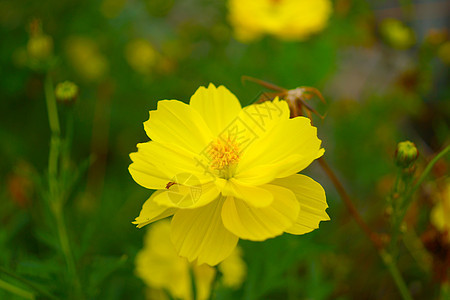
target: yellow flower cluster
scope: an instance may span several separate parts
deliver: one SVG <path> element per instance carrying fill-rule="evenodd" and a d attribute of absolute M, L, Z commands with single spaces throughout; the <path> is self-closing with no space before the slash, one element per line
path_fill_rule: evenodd
<path fill-rule="evenodd" d="M 319 32 L 325 28 L 332 11 L 332 4 L 330 0 L 229 0 L 230 21 L 234 28 L 236 38 L 244 42 L 252 41 L 265 34 L 269 34 L 285 40 L 303 40 L 315 33 Z"/>
<path fill-rule="evenodd" d="M 317 130 L 306 117 L 291 118 L 288 104 L 278 99 L 242 108 L 237 98 L 225 87 L 210 84 L 208 88 L 200 87 L 191 98 L 189 105 L 176 100 L 159 101 L 157 110 L 151 111 L 149 120 L 144 123 L 144 128 L 151 141 L 138 144 L 138 151 L 130 155 L 132 161 L 129 170 L 134 180 L 145 188 L 158 190 L 144 203 L 141 212 L 134 222 L 139 227 L 173 215 L 171 223 L 171 239 L 179 255 L 199 264 L 217 265 L 232 253 L 240 238 L 255 241 L 262 241 L 285 233 L 305 234 L 319 227 L 320 221 L 329 220 L 325 192 L 321 185 L 309 177 L 297 174 L 325 153 L 317 136 Z"/>
<path fill-rule="evenodd" d="M 151 290 L 152 299 L 167 299 L 162 291 L 165 290 L 174 298 L 179 299 L 193 299 L 191 281 L 190 268 L 193 274 L 196 287 L 197 299 L 208 299 L 211 292 L 211 285 L 216 275 L 216 270 L 205 264 L 201 265 L 191 264 L 184 258 L 178 256 L 172 243 L 167 237 L 170 236 L 170 221 L 164 220 L 150 227 L 145 237 L 144 244 L 144 248 L 136 255 L 136 273 L 146 284 Z M 241 253 L 240 248 L 236 248 L 232 255 L 222 262 L 218 267 L 222 274 L 222 282 L 225 287 L 238 288 L 244 280 L 246 273 L 246 266 L 241 257 Z"/>

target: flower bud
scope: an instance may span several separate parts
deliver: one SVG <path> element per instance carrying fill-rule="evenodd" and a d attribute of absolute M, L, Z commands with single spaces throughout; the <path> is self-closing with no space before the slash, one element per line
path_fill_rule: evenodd
<path fill-rule="evenodd" d="M 27 50 L 28 54 L 31 59 L 41 60 L 45 60 L 51 57 L 51 56 L 53 52 L 53 41 L 51 37 L 47 35 L 43 34 L 39 35 L 33 36 L 29 39 L 27 46 Z"/>
<path fill-rule="evenodd" d="M 406 141 L 398 143 L 397 148 L 395 154 L 395 159 L 396 165 L 402 168 L 408 168 L 412 166 L 412 165 L 416 160 L 419 154 L 415 144 L 409 141 Z"/>
<path fill-rule="evenodd" d="M 65 81 L 60 83 L 56 86 L 55 93 L 55 95 L 58 101 L 66 103 L 71 102 L 75 100 L 78 94 L 78 86 L 74 83 L 69 81 Z"/>

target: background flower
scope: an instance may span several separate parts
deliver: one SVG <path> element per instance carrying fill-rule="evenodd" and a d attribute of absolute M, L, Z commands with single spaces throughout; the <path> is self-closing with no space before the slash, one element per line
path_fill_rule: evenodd
<path fill-rule="evenodd" d="M 327 24 L 330 15 L 332 11 L 332 3 L 328 0 L 317 0 L 313 1 L 305 0 L 229 0 L 229 8 L 230 14 L 229 18 L 234 28 L 235 32 L 236 38 L 242 41 L 251 41 L 265 34 L 270 34 L 282 39 L 293 40 L 302 40 L 307 38 L 311 35 L 324 29 Z"/>
<path fill-rule="evenodd" d="M 184 258 L 178 256 L 173 245 L 168 237 L 170 234 L 170 222 L 166 219 L 151 226 L 146 233 L 144 241 L 144 248 L 137 254 L 135 263 L 137 276 L 141 278 L 152 291 L 151 296 L 160 295 L 156 298 L 167 299 L 164 294 L 165 290 L 173 297 L 179 299 L 193 299 L 190 268 L 191 268 L 195 279 L 197 299 L 209 299 L 211 291 L 212 283 L 216 275 L 216 269 L 204 264 L 203 265 L 191 264 Z M 240 248 L 236 248 L 232 255 L 219 265 L 219 269 L 222 274 L 222 283 L 224 287 L 239 288 L 246 276 L 246 266 L 242 259 L 242 252 Z"/>

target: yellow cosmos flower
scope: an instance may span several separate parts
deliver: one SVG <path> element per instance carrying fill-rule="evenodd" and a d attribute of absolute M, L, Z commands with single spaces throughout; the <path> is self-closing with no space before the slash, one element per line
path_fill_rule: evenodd
<path fill-rule="evenodd" d="M 320 221 L 330 220 L 325 211 L 327 207 L 324 191 L 320 184 L 306 176 L 297 174 L 324 153 L 315 127 L 311 126 L 309 119 L 302 117 L 290 118 L 288 103 L 276 100 L 242 108 L 237 98 L 223 86 L 216 87 L 210 83 L 208 88 L 200 87 L 191 98 L 189 105 L 176 100 L 159 101 L 157 110 L 151 111 L 149 120 L 144 123 L 146 133 L 152 141 L 138 144 L 138 152 L 130 154 L 132 162 L 129 169 L 134 180 L 145 188 L 157 190 L 144 204 L 140 214 L 134 222 L 139 227 L 172 215 L 171 238 L 178 254 L 200 264 L 216 265 L 230 255 L 240 238 L 255 241 L 262 241 L 285 233 L 304 234 L 318 228 Z"/>
<path fill-rule="evenodd" d="M 136 255 L 136 273 L 146 284 L 152 291 L 151 299 L 168 299 L 161 291 L 165 290 L 169 292 L 171 296 L 177 299 L 193 299 L 191 284 L 190 269 L 191 267 L 195 278 L 197 299 L 208 299 L 211 292 L 211 285 L 216 275 L 216 270 L 205 264 L 201 265 L 191 264 L 184 258 L 178 256 L 171 241 L 167 238 L 170 234 L 170 221 L 164 220 L 152 226 L 147 232 L 144 242 L 144 248 Z M 241 257 L 241 253 L 240 248 L 236 248 L 230 257 L 223 261 L 218 267 L 223 274 L 222 280 L 224 286 L 235 288 L 241 285 L 246 274 L 246 266 Z"/>
<path fill-rule="evenodd" d="M 253 40 L 265 34 L 270 34 L 283 39 L 294 40 L 302 40 L 324 29 L 327 24 L 330 15 L 332 11 L 332 3 L 328 0 L 229 0 L 229 7 L 230 14 L 229 18 L 235 30 L 236 38 L 244 42 Z"/>

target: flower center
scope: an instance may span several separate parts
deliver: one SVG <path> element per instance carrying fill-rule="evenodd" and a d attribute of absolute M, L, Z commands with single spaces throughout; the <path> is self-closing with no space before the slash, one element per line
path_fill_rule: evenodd
<path fill-rule="evenodd" d="M 219 138 L 213 142 L 208 150 L 208 152 L 210 159 L 210 168 L 218 172 L 219 176 L 229 179 L 233 175 L 236 165 L 240 159 L 239 148 L 236 142 L 228 138 L 226 139 Z"/>

